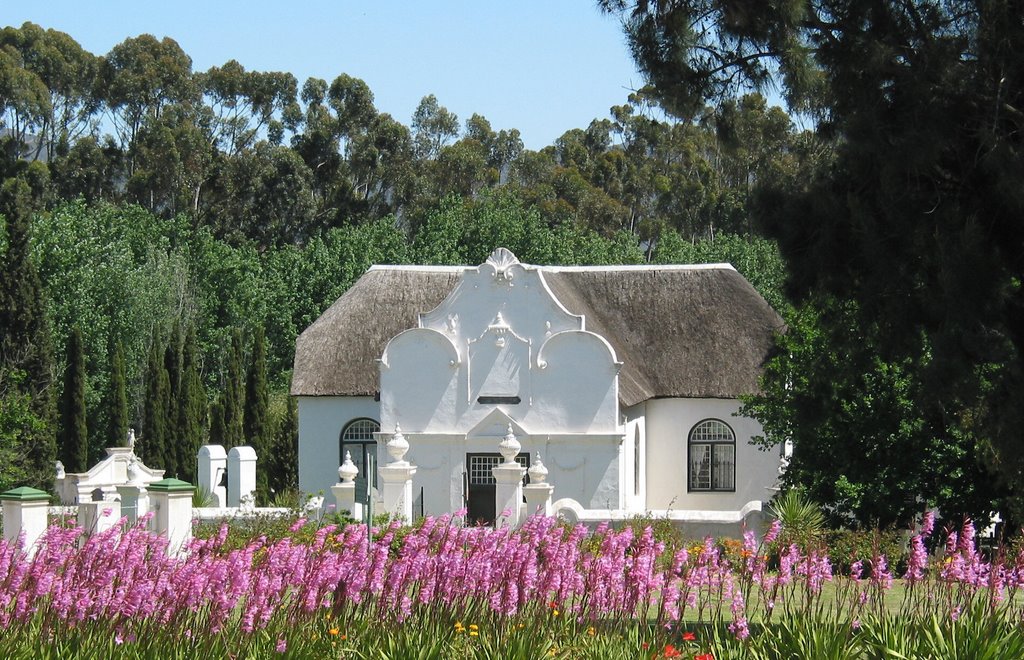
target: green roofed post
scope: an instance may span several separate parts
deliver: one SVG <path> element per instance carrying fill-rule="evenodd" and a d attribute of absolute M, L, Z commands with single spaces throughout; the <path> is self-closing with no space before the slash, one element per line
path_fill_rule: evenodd
<path fill-rule="evenodd" d="M 50 500 L 50 495 L 44 491 L 29 487 L 23 486 L 0 493 L 0 501 L 22 501 L 20 502 Z"/>
<path fill-rule="evenodd" d="M 175 478 L 167 478 L 150 484 L 148 488 L 150 491 L 165 492 L 192 492 L 196 489 L 192 484 Z"/>

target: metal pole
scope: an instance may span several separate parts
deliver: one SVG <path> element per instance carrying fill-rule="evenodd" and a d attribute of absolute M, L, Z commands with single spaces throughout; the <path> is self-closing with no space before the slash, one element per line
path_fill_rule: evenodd
<path fill-rule="evenodd" d="M 371 552 L 372 540 L 373 514 L 374 516 L 373 505 L 373 487 L 375 479 L 375 472 L 374 463 L 376 450 L 367 453 L 367 475 L 366 504 L 367 518 L 366 522 L 367 526 L 368 554 Z"/>

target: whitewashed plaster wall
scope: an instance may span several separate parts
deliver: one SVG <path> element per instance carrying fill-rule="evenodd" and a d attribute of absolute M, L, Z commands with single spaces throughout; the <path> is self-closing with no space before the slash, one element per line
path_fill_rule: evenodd
<path fill-rule="evenodd" d="M 531 461 L 539 453 L 549 472 L 547 481 L 554 486 L 553 498 L 573 498 L 585 508 L 620 508 L 624 506 L 625 491 L 619 487 L 621 480 L 620 450 L 622 443 L 622 435 L 530 435 L 518 434 L 517 439 L 521 444 L 521 452 L 528 453 Z M 467 453 L 495 453 L 505 431 L 495 429 L 493 434 L 404 434 L 411 448 L 405 457 L 418 467 L 413 479 L 413 497 L 418 497 L 422 489 L 425 515 L 440 515 L 465 507 L 465 462 Z M 378 442 L 378 461 L 388 461 L 384 446 L 390 435 L 382 433 Z"/>
<path fill-rule="evenodd" d="M 420 315 L 419 326 L 399 334 L 388 343 L 381 360 L 381 421 L 383 430 L 391 430 L 399 422 L 405 433 L 469 433 L 496 407 L 494 403 L 478 403 L 479 397 L 519 397 L 519 403 L 503 402 L 500 407 L 530 434 L 567 433 L 622 434 L 618 418 L 618 372 L 621 366 L 607 340 L 586 330 L 584 317 L 572 315 L 554 298 L 539 269 L 521 266 L 509 252 L 500 249 L 480 267 L 467 269 L 460 283 L 436 309 Z"/>
<path fill-rule="evenodd" d="M 379 421 L 380 404 L 371 397 L 298 397 L 299 438 L 298 459 L 299 488 L 305 494 L 315 494 L 322 490 L 328 496 L 331 488 L 339 479 L 337 470 L 341 463 L 340 450 L 340 434 L 347 423 L 358 418 L 369 418 Z"/>
<path fill-rule="evenodd" d="M 778 451 L 763 451 L 748 443 L 750 438 L 762 432 L 761 426 L 753 419 L 733 415 L 739 410 L 740 402 L 730 399 L 656 399 L 646 402 L 646 448 L 647 510 L 739 510 L 748 502 L 756 500 L 765 501 L 773 494 L 767 489 L 778 481 L 779 455 Z M 711 418 L 721 419 L 732 428 L 736 436 L 736 459 L 735 492 L 688 492 L 687 473 L 687 442 L 690 431 L 698 422 Z"/>
<path fill-rule="evenodd" d="M 481 267 L 467 269 L 458 285 L 438 307 L 419 316 L 419 327 L 400 333 L 387 344 L 381 360 L 381 426 L 377 453 L 382 463 L 388 460 L 383 444 L 398 423 L 411 447 L 406 458 L 419 467 L 413 479 L 414 494 L 423 490 L 425 512 L 437 514 L 463 507 L 466 453 L 495 453 L 510 424 L 530 460 L 540 451 L 557 498 L 570 497 L 586 507 L 623 508 L 627 504 L 624 484 L 623 429 L 618 415 L 618 373 L 621 366 L 610 344 L 597 334 L 586 331 L 584 318 L 569 313 L 552 294 L 540 270 L 520 264 L 510 252 L 499 248 Z"/>
<path fill-rule="evenodd" d="M 644 413 L 644 403 L 632 408 L 639 409 L 640 415 L 625 413 L 626 418 L 624 440 L 622 447 L 624 500 L 627 510 L 641 512 L 646 509 L 646 462 L 645 458 L 646 428 Z"/>

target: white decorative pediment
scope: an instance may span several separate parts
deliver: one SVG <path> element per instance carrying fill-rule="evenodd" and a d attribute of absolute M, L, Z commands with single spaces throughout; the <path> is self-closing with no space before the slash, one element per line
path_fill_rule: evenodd
<path fill-rule="evenodd" d="M 495 408 L 468 431 L 467 437 L 472 438 L 480 437 L 497 438 L 503 437 L 511 426 L 513 433 L 519 437 L 529 436 L 530 432 L 522 425 L 499 408 Z"/>
<path fill-rule="evenodd" d="M 585 329 L 583 317 L 571 314 L 552 293 L 537 268 L 521 264 L 511 251 L 499 247 L 484 263 L 475 268 L 467 268 L 459 282 L 444 300 L 433 310 L 419 315 L 419 327 L 432 329 L 451 337 L 456 346 L 464 346 L 480 337 L 494 322 L 496 314 L 500 313 L 505 326 L 522 338 L 539 340 L 547 334 L 561 331 Z"/>

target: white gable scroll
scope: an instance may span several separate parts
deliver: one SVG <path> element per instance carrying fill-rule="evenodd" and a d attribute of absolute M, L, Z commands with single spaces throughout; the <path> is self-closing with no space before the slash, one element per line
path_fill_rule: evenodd
<path fill-rule="evenodd" d="M 512 252 L 500 247 L 479 267 L 467 268 L 453 290 L 434 310 L 418 315 L 418 327 L 399 334 L 388 343 L 381 358 L 381 423 L 384 428 L 399 423 L 411 433 L 467 433 L 497 407 L 519 423 L 528 423 L 545 433 L 615 432 L 617 428 L 617 363 L 611 346 L 602 338 L 585 330 L 585 317 L 571 314 L 552 293 L 540 268 L 521 264 Z"/>

